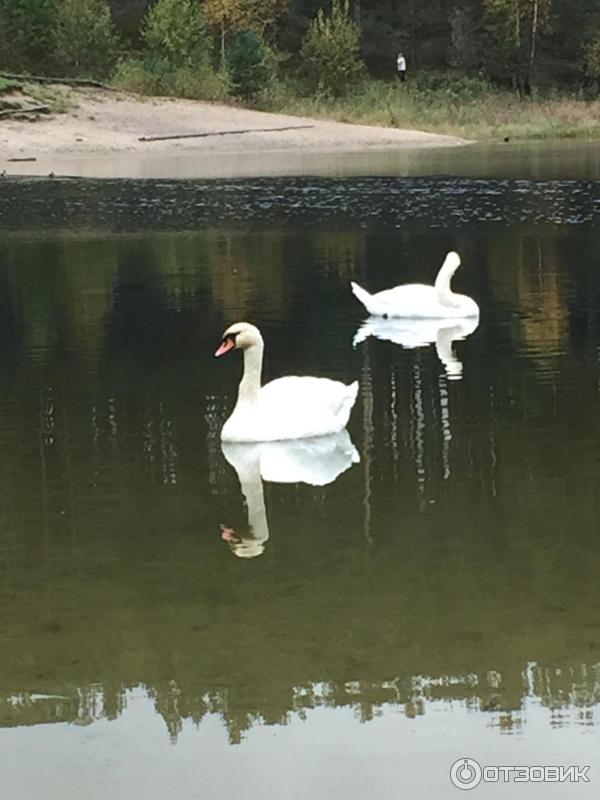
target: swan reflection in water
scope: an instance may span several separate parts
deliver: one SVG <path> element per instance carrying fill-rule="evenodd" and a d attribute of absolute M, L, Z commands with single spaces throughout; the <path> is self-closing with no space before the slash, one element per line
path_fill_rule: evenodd
<path fill-rule="evenodd" d="M 445 369 L 448 378 L 458 380 L 462 377 L 463 365 L 453 352 L 452 347 L 453 342 L 465 339 L 477 329 L 479 322 L 479 318 L 457 319 L 414 319 L 386 318 L 370 316 L 357 330 L 353 340 L 354 348 L 370 336 L 382 340 L 387 340 L 407 348 L 416 348 L 435 343 L 436 352 Z"/>
<path fill-rule="evenodd" d="M 304 483 L 314 486 L 323 486 L 333 482 L 341 474 L 360 461 L 359 455 L 350 438 L 348 431 L 344 429 L 338 433 L 317 438 L 287 441 L 256 443 L 221 443 L 223 455 L 237 473 L 243 495 L 247 506 L 249 534 L 242 537 L 231 528 L 221 526 L 221 537 L 226 541 L 235 555 L 242 558 L 252 558 L 263 554 L 269 534 L 263 488 L 263 481 L 283 483 Z"/>

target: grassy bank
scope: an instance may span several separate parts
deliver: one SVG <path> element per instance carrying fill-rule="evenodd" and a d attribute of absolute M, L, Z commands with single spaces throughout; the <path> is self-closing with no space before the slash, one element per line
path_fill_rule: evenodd
<path fill-rule="evenodd" d="M 600 138 L 600 99 L 584 99 L 574 94 L 554 92 L 550 94 L 521 98 L 516 92 L 498 89 L 487 81 L 446 72 L 427 72 L 412 74 L 404 84 L 394 80 L 364 79 L 339 98 L 325 92 L 309 91 L 304 81 L 272 76 L 247 106 L 259 110 L 362 124 L 408 128 L 478 140 L 510 139 Z M 121 89 L 152 95 L 157 93 L 193 99 L 237 103 L 242 102 L 229 95 L 226 77 L 216 73 L 204 74 L 181 70 L 162 78 L 159 84 L 154 76 L 145 74 L 141 65 L 125 65 L 117 71 L 116 84 Z"/>
<path fill-rule="evenodd" d="M 74 104 L 70 98 L 68 90 L 63 87 L 16 80 L 0 75 L 0 109 L 4 117 L 9 116 L 19 117 L 33 108 L 44 108 L 46 113 L 66 113 Z M 35 116 L 28 119 L 34 120 Z"/>
<path fill-rule="evenodd" d="M 149 96 L 168 96 L 242 105 L 258 110 L 361 124 L 413 129 L 479 140 L 496 140 L 508 137 L 513 140 L 552 139 L 565 138 L 600 139 L 600 99 L 585 99 L 576 95 L 556 92 L 550 95 L 521 98 L 514 92 L 498 89 L 479 79 L 430 72 L 411 75 L 407 83 L 369 79 L 360 82 L 343 96 L 337 97 L 318 91 L 309 92 L 302 81 L 272 77 L 253 99 L 245 103 L 229 95 L 226 77 L 222 72 L 181 70 L 162 76 L 158 84 L 155 76 L 147 76 L 141 67 L 126 65 L 118 70 L 112 82 L 119 89 Z M 0 107 L 6 108 L 39 103 L 46 104 L 52 113 L 66 112 L 76 105 L 76 97 L 65 87 L 10 81 L 0 76 Z"/>
<path fill-rule="evenodd" d="M 0 0 L 0 67 L 13 73 L 95 79 L 140 94 L 245 104 L 253 108 L 352 122 L 415 129 L 479 139 L 600 138 L 600 100 L 596 99 L 600 82 L 600 27 L 591 3 L 562 3 L 547 17 L 540 4 L 477 0 L 467 3 L 393 3 L 380 1 L 364 5 L 346 0 L 235 2 L 218 0 L 153 0 L 132 36 L 124 37 L 116 30 L 109 0 Z M 411 36 L 408 81 L 401 85 L 393 77 L 398 49 L 406 40 L 405 17 L 409 7 L 415 37 Z M 546 86 L 546 93 L 523 98 L 497 84 L 512 81 L 516 85 Z M 557 51 L 555 38 L 558 23 L 569 35 Z M 51 96 L 46 103 L 53 111 L 61 100 Z M 367 76 L 389 74 L 386 81 Z M 588 99 L 578 92 L 585 85 Z"/>
<path fill-rule="evenodd" d="M 545 97 L 520 98 L 516 93 L 495 89 L 485 82 L 474 79 L 436 78 L 428 76 L 415 76 L 413 84 L 371 80 L 362 83 L 344 97 L 335 98 L 317 94 L 306 96 L 291 83 L 274 83 L 258 97 L 258 109 L 363 124 L 409 128 L 482 140 L 510 138 L 515 139 L 584 138 L 591 139 L 600 138 L 600 100 L 585 100 L 572 95 L 555 94 Z"/>

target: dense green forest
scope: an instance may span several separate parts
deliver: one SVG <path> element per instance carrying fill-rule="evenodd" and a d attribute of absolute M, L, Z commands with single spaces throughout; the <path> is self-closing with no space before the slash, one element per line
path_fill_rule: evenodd
<path fill-rule="evenodd" d="M 393 125 L 421 122 L 421 126 L 468 129 L 476 120 L 464 108 L 480 106 L 492 95 L 515 99 L 591 101 L 596 98 L 600 73 L 600 0 L 343 0 L 106 0 L 0 0 L 0 71 L 98 78 L 134 91 L 211 100 L 240 99 L 266 109 L 318 113 L 325 103 L 324 112 L 342 119 L 363 119 Z M 562 135 L 572 135 L 578 112 L 547 106 L 544 116 L 554 135 L 562 114 L 570 119 Z M 519 114 L 512 105 L 500 111 L 497 103 L 483 114 L 495 130 Z M 406 56 L 407 68 L 404 101 L 398 106 L 395 59 L 400 51 Z M 588 120 L 579 119 L 590 132 L 597 125 L 595 110 Z M 445 119 L 435 118 L 438 105 L 444 108 Z"/>

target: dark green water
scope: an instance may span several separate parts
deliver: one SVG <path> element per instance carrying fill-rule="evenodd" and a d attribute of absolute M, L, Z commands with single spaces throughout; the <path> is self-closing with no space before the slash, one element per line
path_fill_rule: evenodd
<path fill-rule="evenodd" d="M 232 796 L 289 798 L 440 797 L 459 795 L 447 776 L 454 760 L 469 756 L 485 764 L 590 764 L 590 784 L 478 787 L 484 796 L 587 797 L 599 787 L 600 619 L 600 182 L 433 178 L 267 179 L 239 182 L 4 182 L 0 202 L 0 774 L 9 798 L 211 798 Z M 216 361 L 212 355 L 225 326 L 241 318 L 259 324 L 266 342 L 265 378 L 300 372 L 361 382 L 348 431 L 361 458 L 324 486 L 261 481 L 257 469 L 247 509 L 236 472 L 222 454 L 218 433 L 235 397 L 242 366 L 236 354 Z M 407 281 L 432 279 L 448 248 L 460 251 L 464 261 L 453 285 L 480 302 L 481 323 L 462 340 L 438 333 L 438 345 L 409 348 L 373 337 L 351 346 L 365 316 L 347 286 L 352 279 L 373 290 Z M 248 540 L 248 518 L 259 511 L 261 555 L 240 559 L 221 537 L 221 524 Z M 414 344 L 404 329 L 395 337 Z"/>

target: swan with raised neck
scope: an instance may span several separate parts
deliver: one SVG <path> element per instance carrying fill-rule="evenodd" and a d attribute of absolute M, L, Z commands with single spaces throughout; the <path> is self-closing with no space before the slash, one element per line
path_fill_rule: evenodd
<path fill-rule="evenodd" d="M 449 251 L 433 285 L 419 284 L 407 284 L 373 294 L 367 292 L 355 283 L 351 282 L 352 291 L 369 313 L 376 316 L 430 319 L 458 318 L 465 319 L 479 317 L 479 308 L 476 302 L 469 296 L 453 292 L 451 288 L 451 280 L 461 262 L 459 255 L 453 251 Z"/>
<path fill-rule="evenodd" d="M 224 332 L 222 342 L 214 356 L 220 356 L 232 349 L 241 349 L 244 357 L 244 368 L 243 375 L 238 388 L 238 399 L 236 407 L 246 404 L 253 405 L 257 404 L 261 381 L 264 346 L 264 341 L 258 328 L 248 323 L 240 322 L 232 325 Z"/>
<path fill-rule="evenodd" d="M 323 436 L 340 431 L 346 426 L 358 392 L 358 382 L 346 385 L 338 381 L 310 376 L 290 376 L 277 379 L 261 387 L 261 379 L 264 345 L 263 339 L 257 327 L 245 322 L 238 322 L 227 328 L 215 356 L 221 356 L 235 349 L 242 350 L 244 355 L 244 370 L 234 410 L 223 426 L 221 436 L 222 441 L 245 442 L 278 441 Z"/>

